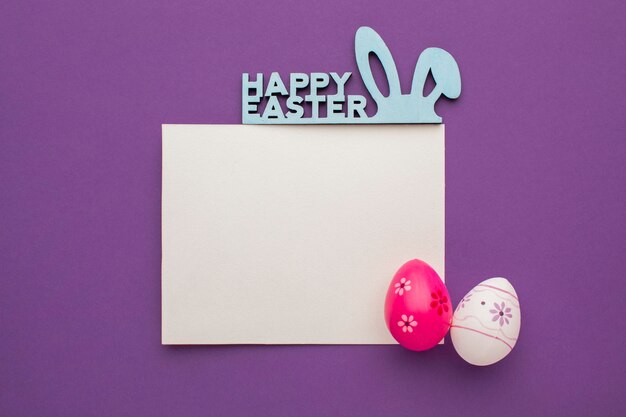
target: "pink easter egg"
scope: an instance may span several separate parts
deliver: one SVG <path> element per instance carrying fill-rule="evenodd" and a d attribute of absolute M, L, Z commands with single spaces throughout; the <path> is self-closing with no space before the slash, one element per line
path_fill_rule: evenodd
<path fill-rule="evenodd" d="M 395 274 L 387 292 L 385 304 L 385 320 L 388 328 L 395 340 L 405 348 L 416 351 L 422 351 L 432 348 L 440 342 L 449 330 L 453 313 L 447 288 L 435 270 L 426 263 L 415 259 L 404 264 Z"/>

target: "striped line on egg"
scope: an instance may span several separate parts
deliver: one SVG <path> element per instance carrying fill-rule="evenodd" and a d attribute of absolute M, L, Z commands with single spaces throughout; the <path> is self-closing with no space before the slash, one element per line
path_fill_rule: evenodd
<path fill-rule="evenodd" d="M 454 319 L 455 323 L 456 322 L 464 321 L 470 319 L 475 319 L 482 327 L 493 331 L 498 332 L 504 337 L 512 341 L 517 341 L 517 338 L 513 338 L 506 335 L 501 327 L 490 327 L 482 322 L 479 317 L 472 315 L 468 315 L 461 317 L 460 318 L 457 314 Z M 459 327 L 461 326 L 456 326 Z"/>
<path fill-rule="evenodd" d="M 489 285 L 484 284 L 480 284 L 476 286 L 479 286 L 486 287 L 500 291 L 505 293 L 511 296 L 516 299 L 519 303 L 519 301 L 518 297 L 514 294 L 512 293 L 497 287 Z"/>
<path fill-rule="evenodd" d="M 517 300 L 507 293 L 503 292 L 504 293 L 497 292 L 490 288 L 477 288 L 478 286 L 471 290 L 475 293 L 479 294 L 484 292 L 488 292 L 489 294 L 493 294 L 502 300 L 507 301 L 510 305 L 515 307 L 519 309 L 520 307 Z"/>
<path fill-rule="evenodd" d="M 481 331 L 471 328 L 470 328 L 463 326 L 453 325 L 450 327 L 455 327 L 461 329 L 469 330 L 486 336 L 500 341 L 506 345 L 512 350 L 513 348 L 511 345 L 504 340 L 496 336 L 491 335 Z"/>

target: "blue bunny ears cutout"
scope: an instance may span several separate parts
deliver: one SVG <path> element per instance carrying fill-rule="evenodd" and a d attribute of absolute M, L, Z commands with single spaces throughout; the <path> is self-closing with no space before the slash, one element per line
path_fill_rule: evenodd
<path fill-rule="evenodd" d="M 441 123 L 443 119 L 434 112 L 435 103 L 442 95 L 450 99 L 458 98 L 461 91 L 461 80 L 458 66 L 452 55 L 440 48 L 427 48 L 419 55 L 413 76 L 411 92 L 403 95 L 395 63 L 383 39 L 370 27 L 360 27 L 355 35 L 355 52 L 357 65 L 363 82 L 377 106 L 377 113 L 369 117 L 365 111 L 367 100 L 363 95 L 346 95 L 345 87 L 352 73 L 290 73 L 288 87 L 277 72 L 272 73 L 265 84 L 262 73 L 258 73 L 253 81 L 248 73 L 242 74 L 242 124 L 379 124 L 402 123 Z M 384 96 L 376 85 L 369 60 L 370 53 L 375 54 L 381 63 L 389 86 L 389 94 Z M 429 94 L 424 97 L 423 90 L 430 72 L 436 85 Z M 320 92 L 333 83 L 336 87 L 335 94 L 325 95 Z M 305 105 L 310 105 L 312 114 L 305 116 Z M 264 110 L 260 111 L 261 104 L 265 104 Z"/>
<path fill-rule="evenodd" d="M 397 69 L 391 53 L 381 37 L 373 29 L 366 27 L 360 27 L 356 34 L 355 43 L 355 51 L 358 68 L 364 83 L 367 89 L 377 105 L 378 111 L 372 119 L 376 119 L 375 123 L 441 123 L 442 119 L 434 111 L 435 102 L 443 95 L 450 99 L 455 99 L 459 97 L 461 90 L 461 81 L 458 66 L 451 54 L 441 48 L 427 48 L 419 56 L 415 69 L 410 94 L 402 94 Z M 389 85 L 389 94 L 386 98 L 377 87 L 371 71 L 369 56 L 370 52 L 376 54 L 382 65 Z M 428 96 L 423 97 L 423 91 L 429 72 L 431 73 L 436 85 Z"/>

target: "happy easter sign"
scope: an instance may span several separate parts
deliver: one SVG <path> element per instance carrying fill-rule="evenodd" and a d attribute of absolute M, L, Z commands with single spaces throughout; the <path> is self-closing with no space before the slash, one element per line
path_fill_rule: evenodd
<path fill-rule="evenodd" d="M 261 72 L 253 76 L 247 73 L 242 74 L 242 120 L 244 124 L 378 124 L 401 123 L 441 123 L 443 119 L 435 113 L 434 104 L 442 96 L 452 99 L 458 98 L 461 91 L 461 82 L 459 69 L 454 57 L 441 48 L 427 48 L 419 56 L 414 73 L 410 94 L 403 94 L 394 60 L 388 48 L 380 36 L 370 27 L 360 27 L 355 35 L 355 55 L 361 79 L 377 106 L 377 113 L 369 117 L 365 111 L 367 100 L 364 96 L 347 94 L 346 84 L 352 76 L 352 72 L 309 73 L 292 73 L 284 80 L 276 71 L 266 79 Z M 369 62 L 369 53 L 376 54 L 381 63 L 389 85 L 389 95 L 383 95 L 376 85 Z M 427 96 L 422 95 L 429 72 L 435 82 L 435 87 Z M 305 106 L 310 106 L 310 116 L 305 116 Z M 334 94 L 324 94 L 324 90 L 330 87 Z"/>

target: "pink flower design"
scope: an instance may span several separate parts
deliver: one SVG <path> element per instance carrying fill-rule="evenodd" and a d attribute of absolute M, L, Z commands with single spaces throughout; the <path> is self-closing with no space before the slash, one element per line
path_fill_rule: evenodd
<path fill-rule="evenodd" d="M 418 324 L 418 322 L 414 320 L 414 319 L 413 315 L 409 315 L 407 318 L 407 315 L 403 314 L 402 316 L 401 314 L 401 320 L 397 322 L 398 326 L 403 328 L 402 329 L 402 330 L 405 334 L 408 330 L 409 334 L 413 332 L 413 327 L 416 327 Z"/>
<path fill-rule="evenodd" d="M 402 296 L 405 291 L 410 291 L 412 287 L 410 286 L 411 282 L 411 281 L 403 277 L 399 282 L 395 284 L 395 293 L 401 296 Z"/>
<path fill-rule="evenodd" d="M 506 323 L 508 326 L 509 322 L 509 318 L 512 318 L 511 308 L 505 306 L 505 302 L 501 302 L 501 304 L 494 303 L 495 310 L 491 308 L 490 313 L 494 314 L 492 321 L 494 322 L 499 320 L 499 325 L 502 326 Z"/>
<path fill-rule="evenodd" d="M 433 300 L 430 304 L 431 308 L 437 309 L 437 313 L 441 316 L 444 311 L 447 312 L 449 311 L 448 298 L 442 293 L 441 289 L 436 292 L 430 293 Z"/>

